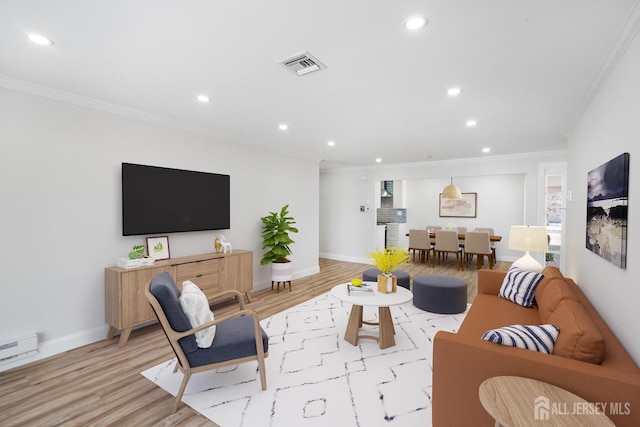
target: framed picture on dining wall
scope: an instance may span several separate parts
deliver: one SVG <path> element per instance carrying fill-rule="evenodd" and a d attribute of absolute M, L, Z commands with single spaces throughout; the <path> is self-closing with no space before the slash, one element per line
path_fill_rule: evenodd
<path fill-rule="evenodd" d="M 451 199 L 443 198 L 441 192 L 439 196 L 439 217 L 446 217 L 475 218 L 477 213 L 477 193 L 462 193 L 462 198 L 458 199 Z"/>
<path fill-rule="evenodd" d="M 588 172 L 586 238 L 586 248 L 620 268 L 626 268 L 627 231 L 628 213 L 629 161 L 629 153 L 624 153 Z"/>

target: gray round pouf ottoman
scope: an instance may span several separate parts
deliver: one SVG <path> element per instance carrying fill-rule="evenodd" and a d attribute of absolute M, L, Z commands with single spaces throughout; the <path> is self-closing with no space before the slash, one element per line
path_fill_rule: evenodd
<path fill-rule="evenodd" d="M 467 285 L 465 281 L 455 277 L 443 275 L 422 275 L 414 277 L 413 285 L 413 305 L 421 309 L 430 312 L 442 314 L 452 314 L 461 313 L 465 311 L 467 307 Z"/>
<path fill-rule="evenodd" d="M 410 290 L 410 274 L 402 270 L 396 270 L 391 273 L 397 277 L 397 285 L 405 288 Z M 364 270 L 362 277 L 363 281 L 377 282 L 377 276 L 382 273 L 379 269 L 375 268 Z"/>

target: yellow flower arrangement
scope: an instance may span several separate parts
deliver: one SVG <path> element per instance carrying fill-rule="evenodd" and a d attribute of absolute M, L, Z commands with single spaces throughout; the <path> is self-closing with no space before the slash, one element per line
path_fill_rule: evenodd
<path fill-rule="evenodd" d="M 410 264 L 410 256 L 408 250 L 404 250 L 397 246 L 381 250 L 378 246 L 375 250 L 368 253 L 371 264 L 375 265 L 383 274 L 389 274 L 403 266 Z"/>

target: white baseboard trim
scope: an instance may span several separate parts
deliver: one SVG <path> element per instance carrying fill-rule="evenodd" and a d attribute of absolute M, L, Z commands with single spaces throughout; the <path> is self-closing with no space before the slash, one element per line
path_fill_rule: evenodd
<path fill-rule="evenodd" d="M 369 259 L 367 258 L 355 257 L 350 256 L 340 255 L 325 253 L 321 253 L 319 257 L 323 258 L 340 261 L 350 262 L 357 263 L 369 264 Z"/>
<path fill-rule="evenodd" d="M 105 339 L 108 330 L 108 326 L 104 326 L 90 330 L 84 331 L 39 343 L 36 355 L 14 360 L 8 360 L 0 364 L 0 372 L 24 365 L 77 348 L 89 344 Z"/>

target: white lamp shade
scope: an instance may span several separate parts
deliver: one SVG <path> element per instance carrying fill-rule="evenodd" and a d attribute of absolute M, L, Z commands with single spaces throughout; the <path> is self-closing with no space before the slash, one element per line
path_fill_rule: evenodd
<path fill-rule="evenodd" d="M 541 272 L 544 267 L 530 255 L 529 252 L 544 252 L 548 251 L 548 240 L 546 227 L 542 226 L 511 226 L 508 245 L 509 249 L 525 251 L 525 255 L 513 263 L 511 267 L 517 267 L 524 270 L 530 271 Z"/>
<path fill-rule="evenodd" d="M 547 228 L 543 226 L 511 226 L 508 245 L 509 249 L 516 250 L 536 252 L 544 252 L 548 251 L 548 245 Z"/>

